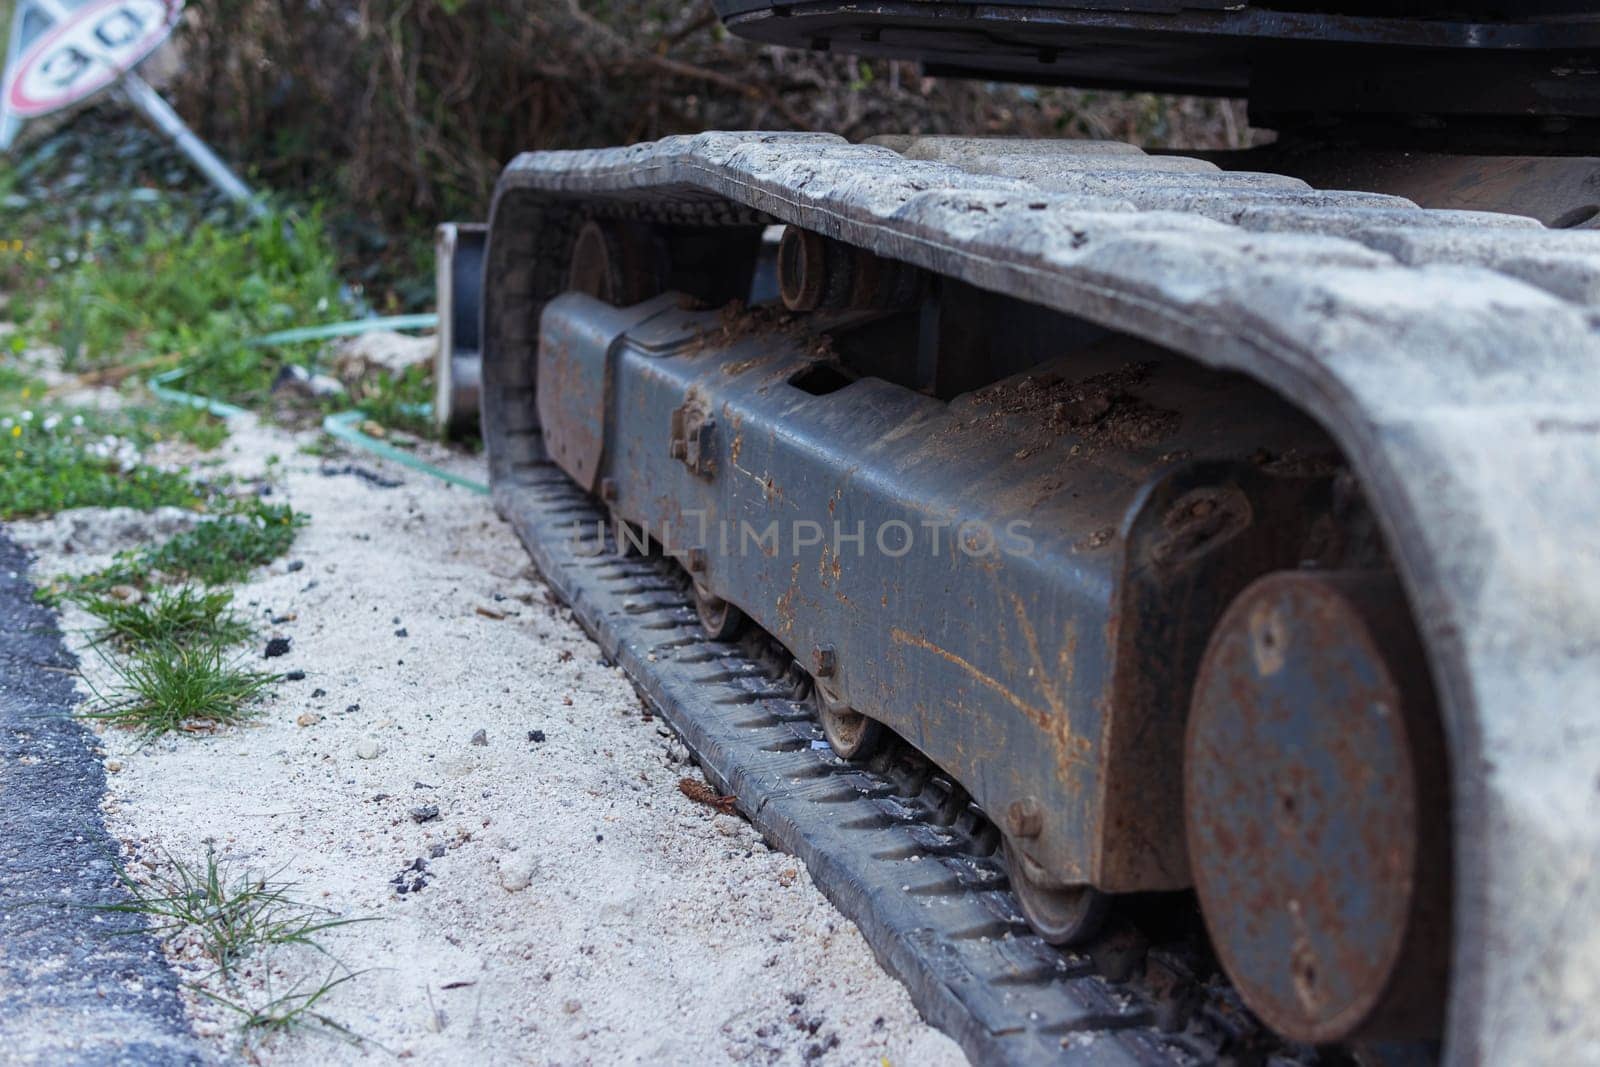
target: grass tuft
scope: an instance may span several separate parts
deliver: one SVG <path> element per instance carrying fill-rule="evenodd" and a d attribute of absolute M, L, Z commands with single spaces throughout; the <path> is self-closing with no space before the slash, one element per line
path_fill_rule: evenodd
<path fill-rule="evenodd" d="M 301 945 L 326 953 L 316 936 L 333 928 L 371 920 L 339 917 L 334 912 L 296 900 L 292 894 L 294 884 L 254 872 L 235 873 L 226 869 L 209 846 L 203 864 L 187 864 L 168 857 L 171 874 L 156 874 L 148 884 L 136 880 L 119 866 L 118 877 L 131 899 L 122 903 L 102 906 L 100 910 L 144 916 L 149 930 L 165 940 L 188 931 L 196 937 L 204 954 L 224 978 L 230 978 L 238 963 L 259 950 L 274 946 Z"/>
<path fill-rule="evenodd" d="M 173 589 L 157 589 L 141 600 L 123 599 L 111 593 L 81 593 L 74 595 L 77 602 L 100 622 L 94 633 L 94 643 L 109 641 L 122 650 L 137 651 L 163 644 L 194 644 L 208 641 L 223 646 L 232 646 L 248 639 L 252 632 L 249 625 L 232 612 L 232 592 L 224 590 L 201 590 L 189 584 Z"/>
<path fill-rule="evenodd" d="M 243 1039 L 308 1028 L 322 1030 L 358 1045 L 363 1039 L 319 1010 L 318 1005 L 333 990 L 365 972 L 349 972 L 324 947 L 318 937 L 332 929 L 374 919 L 340 917 L 335 912 L 296 899 L 293 883 L 251 871 L 231 872 L 208 845 L 203 863 L 189 864 L 168 857 L 169 873 L 155 873 L 147 883 L 134 878 L 119 864 L 117 875 L 129 898 L 122 903 L 94 906 L 95 910 L 141 916 L 145 922 L 118 933 L 150 932 L 167 941 L 187 934 L 196 940 L 203 955 L 230 986 L 240 963 L 270 949 L 300 945 L 335 960 L 326 978 L 315 982 L 302 978 L 281 995 L 271 993 L 271 966 L 262 968 L 268 983 L 264 1001 L 248 1002 L 214 992 L 201 982 L 189 984 L 193 991 L 236 1014 Z"/>
<path fill-rule="evenodd" d="M 238 1015 L 240 1028 L 246 1040 L 257 1034 L 268 1035 L 306 1029 L 319 1029 L 358 1046 L 364 1042 L 356 1033 L 317 1010 L 316 1005 L 337 987 L 360 976 L 361 972 L 348 972 L 340 976 L 333 968 L 327 977 L 307 990 L 308 981 L 303 979 L 295 983 L 287 993 L 273 997 L 269 990 L 266 1002 L 256 1005 L 239 1002 L 203 989 L 197 990 L 201 995 Z"/>
<path fill-rule="evenodd" d="M 244 721 L 256 714 L 254 705 L 281 676 L 248 669 L 231 657 L 226 646 L 213 640 L 191 645 L 168 643 L 154 645 L 125 660 L 105 657 L 117 682 L 115 692 L 107 696 L 94 692 L 99 701 L 97 708 L 79 714 L 83 717 L 134 730 L 147 741 L 174 732 L 205 732 Z"/>

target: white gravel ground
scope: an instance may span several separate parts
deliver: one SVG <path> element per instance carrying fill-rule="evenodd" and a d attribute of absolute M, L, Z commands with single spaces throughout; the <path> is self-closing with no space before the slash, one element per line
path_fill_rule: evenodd
<path fill-rule="evenodd" d="M 689 801 L 678 789 L 686 754 L 552 597 L 486 499 L 360 454 L 336 459 L 405 479 L 401 488 L 379 488 L 352 474 L 321 475 L 323 461 L 296 450 L 315 436 L 244 424 L 223 448 L 224 469 L 257 477 L 277 454 L 276 491 L 312 517 L 291 555 L 239 589 L 236 601 L 261 627 L 254 658 L 271 635 L 291 638 L 291 653 L 261 665 L 306 676 L 280 685 L 256 724 L 210 736 L 174 738 L 141 748 L 125 733 L 106 731 L 107 820 L 140 869 L 161 869 L 168 856 L 199 862 L 210 844 L 237 871 L 279 872 L 301 896 L 345 916 L 376 919 L 325 935 L 335 961 L 298 947 L 248 961 L 239 989 L 207 988 L 256 1005 L 345 968 L 358 974 L 317 1006 L 364 1040 L 358 1046 L 308 1031 L 240 1043 L 236 1016 L 199 995 L 187 999 L 197 1027 L 221 1057 L 242 1054 L 258 1062 L 647 1063 L 953 1064 L 963 1062 L 957 1046 L 921 1021 L 903 988 L 879 967 L 858 931 L 824 899 L 795 858 L 768 850 L 746 822 Z M 88 567 L 129 537 L 126 519 L 82 514 L 12 528 L 38 551 L 37 576 Z M 182 941 L 168 947 L 188 980 L 209 970 Z M 426 885 L 401 895 L 393 881 L 402 874 Z M 419 824 L 411 813 L 430 804 L 440 815 Z M 481 463 L 455 458 L 458 467 L 482 477 Z M 92 676 L 105 677 L 91 652 L 84 657 Z"/>

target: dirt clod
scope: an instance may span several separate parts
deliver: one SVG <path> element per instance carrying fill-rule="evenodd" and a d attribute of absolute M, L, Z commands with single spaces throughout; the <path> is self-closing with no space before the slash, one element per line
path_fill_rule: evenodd
<path fill-rule="evenodd" d="M 693 778 L 685 777 L 678 780 L 678 787 L 680 792 L 694 802 L 710 807 L 724 814 L 732 814 L 736 810 L 737 798 L 732 795 L 720 795 L 708 784 Z"/>

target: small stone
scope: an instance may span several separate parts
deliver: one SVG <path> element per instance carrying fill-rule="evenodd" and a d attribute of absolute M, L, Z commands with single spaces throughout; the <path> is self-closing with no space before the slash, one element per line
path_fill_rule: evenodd
<path fill-rule="evenodd" d="M 114 773 L 120 772 L 124 765 L 118 760 L 112 759 L 105 762 L 105 768 L 107 772 Z"/>
<path fill-rule="evenodd" d="M 470 739 L 470 744 L 477 746 L 487 746 L 488 743 L 486 730 L 481 728 L 473 733 Z"/>
<path fill-rule="evenodd" d="M 411 808 L 409 814 L 413 821 L 419 824 L 436 820 L 441 816 L 438 806 L 434 804 L 428 804 Z"/>
<path fill-rule="evenodd" d="M 787 887 L 792 886 L 795 882 L 798 876 L 797 868 L 789 867 L 780 872 L 777 879 L 780 885 Z"/>
<path fill-rule="evenodd" d="M 264 652 L 264 658 L 277 658 L 285 655 L 290 651 L 291 641 L 288 637 L 274 636 L 267 642 Z"/>
<path fill-rule="evenodd" d="M 429 857 L 434 859 L 441 858 L 446 855 L 447 850 L 447 846 L 441 843 L 437 843 L 429 847 Z"/>
<path fill-rule="evenodd" d="M 581 1002 L 575 999 L 569 999 L 563 1002 L 562 1008 L 565 1013 L 570 1014 L 575 1014 L 582 1010 Z"/>
<path fill-rule="evenodd" d="M 689 761 L 690 755 L 686 747 L 675 741 L 668 743 L 666 755 L 669 762 L 676 764 L 682 764 Z"/>
<path fill-rule="evenodd" d="M 293 560 L 288 563 L 285 570 L 289 573 L 297 572 L 303 569 L 305 565 L 303 561 L 299 560 Z"/>
<path fill-rule="evenodd" d="M 288 671 L 284 676 L 287 681 L 300 681 L 305 679 L 306 673 L 302 670 L 297 670 Z"/>
<path fill-rule="evenodd" d="M 368 736 L 361 739 L 355 747 L 355 753 L 358 758 L 365 760 L 375 759 L 383 752 L 383 747 L 377 738 Z"/>
<path fill-rule="evenodd" d="M 530 730 L 527 735 L 527 741 L 535 743 L 542 743 L 546 741 L 546 736 L 543 730 Z"/>
<path fill-rule="evenodd" d="M 299 715 L 296 720 L 297 724 L 302 727 L 307 727 L 315 725 L 323 720 L 324 716 L 316 712 L 308 711 Z"/>
<path fill-rule="evenodd" d="M 517 852 L 503 859 L 500 865 L 499 874 L 500 884 L 509 892 L 517 892 L 526 888 L 539 873 L 540 864 L 536 856 L 526 852 Z"/>
<path fill-rule="evenodd" d="M 325 697 L 327 695 L 325 689 L 319 687 L 314 689 L 310 695 L 314 699 Z"/>
<path fill-rule="evenodd" d="M 403 627 L 394 630 L 394 636 L 401 638 L 408 637 L 408 631 Z"/>
<path fill-rule="evenodd" d="M 134 586 L 128 585 L 114 585 L 108 592 L 114 598 L 127 603 L 134 604 L 142 602 L 144 598 L 144 594 Z"/>

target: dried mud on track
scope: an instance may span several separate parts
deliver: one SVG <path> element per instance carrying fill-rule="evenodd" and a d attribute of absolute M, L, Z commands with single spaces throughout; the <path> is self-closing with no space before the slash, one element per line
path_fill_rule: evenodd
<path fill-rule="evenodd" d="M 877 965 L 862 937 L 821 895 L 796 859 L 767 849 L 746 822 L 686 796 L 679 779 L 698 777 L 684 752 L 550 595 L 486 499 L 364 456 L 327 462 L 296 451 L 310 436 L 245 424 L 223 447 L 227 470 L 258 477 L 269 454 L 281 457 L 276 492 L 311 517 L 292 553 L 237 590 L 236 602 L 260 627 L 252 657 L 275 635 L 290 639 L 289 653 L 260 665 L 305 676 L 281 683 L 253 726 L 138 746 L 131 736 L 105 731 L 106 821 L 138 869 L 168 856 L 200 861 L 209 841 L 227 863 L 297 882 L 297 896 L 347 916 L 379 919 L 328 932 L 325 946 L 357 976 L 318 1006 L 364 1043 L 301 1031 L 251 1044 L 261 1062 L 583 1063 L 587 1062 L 962 1063 L 958 1047 L 919 1019 L 905 991 Z M 244 992 L 261 1000 L 328 975 L 327 958 L 292 948 L 245 963 Z M 68 544 L 74 519 L 12 524 L 12 534 L 38 552 L 37 577 L 94 563 Z M 186 996 L 196 1027 L 220 1057 L 239 1051 L 234 1018 L 209 1000 Z M 209 970 L 181 940 L 168 947 L 181 976 L 192 981 Z M 352 473 L 321 474 L 349 463 L 403 481 L 388 489 Z M 454 467 L 482 478 L 481 463 L 455 458 Z M 69 609 L 63 623 L 78 631 L 88 620 Z M 105 673 L 91 653 L 85 660 L 92 679 Z"/>

